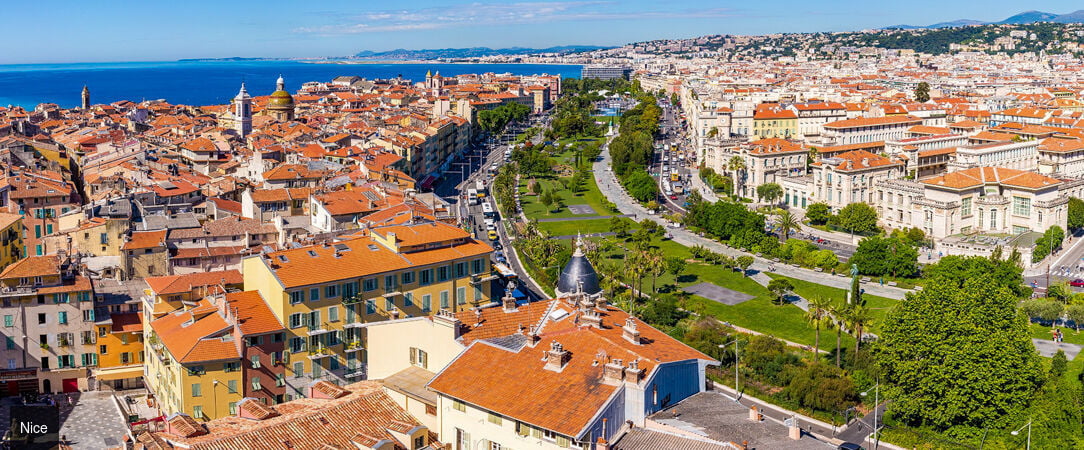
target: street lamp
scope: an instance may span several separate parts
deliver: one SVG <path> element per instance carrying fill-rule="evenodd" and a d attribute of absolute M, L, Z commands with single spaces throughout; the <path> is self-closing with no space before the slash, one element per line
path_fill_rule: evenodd
<path fill-rule="evenodd" d="M 873 420 L 874 448 L 876 449 L 879 443 L 878 424 L 878 420 L 877 411 L 879 404 L 879 383 L 876 383 L 872 389 L 875 393 L 875 402 L 873 410 Z M 864 397 L 868 396 L 869 389 L 859 394 Z"/>
<path fill-rule="evenodd" d="M 1030 420 L 1023 426 L 1011 432 L 1011 435 L 1015 436 L 1018 435 L 1021 430 L 1026 427 L 1028 430 L 1026 450 L 1030 450 L 1031 430 L 1032 420 L 1028 419 Z"/>
<path fill-rule="evenodd" d="M 215 418 L 218 418 L 217 411 L 217 386 L 220 382 L 216 379 L 214 379 L 213 382 L 213 386 L 212 388 L 214 405 L 213 406 L 213 410 Z"/>
<path fill-rule="evenodd" d="M 735 396 L 734 401 L 737 402 L 739 401 L 738 373 L 738 366 L 739 360 L 738 345 L 739 339 L 735 339 L 730 342 L 724 344 L 720 344 L 718 348 L 724 348 L 729 344 L 733 343 L 735 347 L 735 364 L 734 368 L 735 376 Z"/>

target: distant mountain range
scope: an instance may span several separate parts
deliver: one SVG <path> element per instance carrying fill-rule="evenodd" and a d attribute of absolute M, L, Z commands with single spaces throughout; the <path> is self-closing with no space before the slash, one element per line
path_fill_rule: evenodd
<path fill-rule="evenodd" d="M 369 51 L 358 52 L 354 57 L 368 59 L 401 60 L 422 60 L 468 58 L 491 56 L 522 54 L 553 53 L 566 54 L 613 48 L 609 47 L 578 45 L 559 46 L 540 49 L 516 47 L 496 49 L 485 47 L 406 50 L 400 49 L 379 52 Z"/>
<path fill-rule="evenodd" d="M 1032 10 L 1020 13 L 997 22 L 987 22 L 968 19 L 961 19 L 953 21 L 937 23 L 925 26 L 905 25 L 896 25 L 883 28 L 885 29 L 927 29 L 957 27 L 973 25 L 1006 24 L 1027 24 L 1039 22 L 1072 23 L 1084 23 L 1084 10 L 1080 10 L 1066 14 L 1058 14 Z"/>

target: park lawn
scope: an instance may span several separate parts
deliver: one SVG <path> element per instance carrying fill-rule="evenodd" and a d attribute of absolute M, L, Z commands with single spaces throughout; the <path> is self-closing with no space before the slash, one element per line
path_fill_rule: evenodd
<path fill-rule="evenodd" d="M 605 197 L 601 194 L 593 177 L 587 177 L 587 181 L 584 185 L 585 191 L 574 193 L 564 187 L 558 179 L 555 177 L 547 179 L 536 179 L 542 189 L 548 190 L 556 188 L 558 194 L 563 200 L 563 206 L 559 211 L 549 212 L 547 207 L 538 200 L 540 196 L 526 194 L 529 178 L 522 178 L 519 188 L 521 204 L 525 215 L 529 218 L 554 218 L 579 217 L 570 212 L 567 206 L 585 204 L 589 206 L 595 211 L 594 215 L 607 216 L 617 214 L 605 207 Z"/>
<path fill-rule="evenodd" d="M 580 220 L 553 222 L 539 222 L 538 225 L 540 229 L 547 232 L 552 236 L 573 236 L 579 233 L 585 234 L 610 232 L 610 219 L 591 219 L 589 220 Z M 630 227 L 636 224 L 629 219 L 623 217 L 621 220 L 629 221 Z"/>
<path fill-rule="evenodd" d="M 1029 323 L 1029 332 L 1031 337 L 1048 341 L 1052 339 L 1051 331 L 1051 327 L 1049 326 L 1037 323 Z M 1084 345 L 1084 331 L 1078 332 L 1072 328 L 1061 326 L 1060 328 L 1063 334 L 1065 343 Z"/>
<path fill-rule="evenodd" d="M 765 274 L 774 279 L 784 278 L 788 280 L 795 286 L 794 293 L 806 299 L 819 296 L 829 298 L 838 307 L 846 301 L 846 290 L 788 277 L 772 273 Z M 888 312 L 898 301 L 893 299 L 866 294 L 863 298 L 874 319 L 872 323 L 867 328 L 870 333 L 877 334 L 880 326 Z"/>

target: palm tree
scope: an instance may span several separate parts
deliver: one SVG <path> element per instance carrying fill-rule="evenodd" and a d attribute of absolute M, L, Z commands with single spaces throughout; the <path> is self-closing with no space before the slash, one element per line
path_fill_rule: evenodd
<path fill-rule="evenodd" d="M 841 367 L 841 342 L 843 329 L 846 325 L 846 319 L 850 307 L 847 303 L 840 305 L 834 305 L 829 308 L 829 313 L 833 323 L 837 330 L 836 362 L 837 368 Z"/>
<path fill-rule="evenodd" d="M 819 296 L 808 298 L 808 309 L 805 318 L 810 324 L 814 326 L 816 331 L 815 338 L 815 348 L 814 357 L 819 360 L 819 345 L 820 331 L 823 324 L 826 328 L 831 328 L 831 321 L 829 316 L 829 312 L 832 305 L 829 299 Z"/>
<path fill-rule="evenodd" d="M 777 216 L 778 223 L 781 229 L 781 241 L 785 242 L 788 238 L 791 231 L 800 230 L 800 220 L 788 210 L 784 210 L 779 214 Z"/>
<path fill-rule="evenodd" d="M 648 271 L 652 276 L 652 290 L 654 293 L 658 293 L 656 286 L 657 277 L 666 272 L 666 263 L 665 256 L 660 248 L 651 248 L 644 253 L 646 263 Z"/>
<path fill-rule="evenodd" d="M 745 170 L 747 167 L 743 158 L 735 154 L 728 162 L 727 167 L 732 173 L 735 190 L 736 195 L 740 196 L 740 183 L 741 177 L 737 176 L 739 172 Z"/>
<path fill-rule="evenodd" d="M 859 349 L 864 327 L 868 326 L 873 320 L 870 309 L 863 305 L 855 305 L 849 309 L 848 314 L 846 314 L 846 319 L 848 327 L 855 337 L 856 341 L 855 355 L 857 356 Z"/>

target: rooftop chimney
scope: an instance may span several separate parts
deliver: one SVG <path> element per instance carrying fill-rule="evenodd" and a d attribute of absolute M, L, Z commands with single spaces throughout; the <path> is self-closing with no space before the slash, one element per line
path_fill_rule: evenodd
<path fill-rule="evenodd" d="M 454 314 L 447 310 L 441 308 L 437 314 L 433 316 L 433 323 L 443 325 L 452 329 L 454 338 L 459 338 L 461 331 L 461 322 Z"/>
<path fill-rule="evenodd" d="M 623 337 L 630 342 L 640 346 L 640 333 L 637 329 L 637 325 L 635 321 L 632 317 L 628 317 L 623 328 Z"/>
<path fill-rule="evenodd" d="M 634 359 L 629 363 L 628 367 L 624 369 L 625 377 L 625 382 L 633 384 L 638 384 L 640 380 L 644 373 L 644 369 L 638 368 L 638 359 Z"/>
<path fill-rule="evenodd" d="M 565 366 L 570 358 L 569 352 L 563 349 L 561 344 L 554 340 L 551 343 L 551 348 L 546 352 L 545 359 L 546 363 L 544 368 L 551 371 L 560 372 Z"/>
<path fill-rule="evenodd" d="M 603 383 L 610 385 L 617 385 L 622 382 L 624 375 L 623 359 L 614 359 L 603 366 Z"/>
<path fill-rule="evenodd" d="M 602 327 L 602 317 L 599 312 L 593 309 L 583 309 L 580 320 L 587 325 L 590 326 L 601 329 Z"/>
<path fill-rule="evenodd" d="M 502 303 L 503 311 L 506 313 L 516 312 L 518 310 L 515 298 L 512 295 L 511 291 L 507 290 L 506 291 L 505 295 L 502 299 Z"/>
<path fill-rule="evenodd" d="M 537 325 L 529 325 L 526 335 L 528 339 L 528 345 L 532 347 L 536 346 L 540 339 L 539 334 L 537 330 Z"/>

